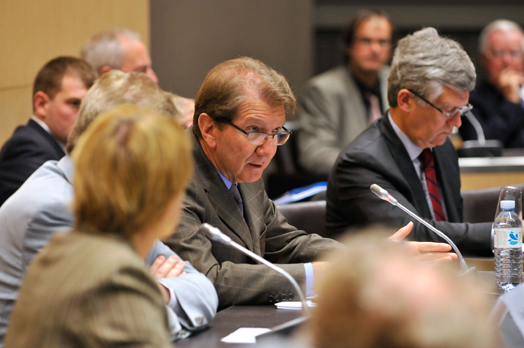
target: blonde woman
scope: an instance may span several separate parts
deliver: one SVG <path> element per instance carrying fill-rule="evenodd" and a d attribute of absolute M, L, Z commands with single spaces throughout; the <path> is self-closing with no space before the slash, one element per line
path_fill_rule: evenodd
<path fill-rule="evenodd" d="M 144 259 L 156 240 L 170 235 L 178 223 L 181 212 L 181 204 L 186 185 L 192 173 L 193 166 L 189 143 L 177 121 L 153 112 L 129 106 L 115 109 L 97 118 L 81 137 L 72 155 L 75 165 L 73 210 L 75 215 L 75 225 L 71 232 L 57 234 L 43 250 L 35 257 L 26 274 L 9 324 L 5 347 L 112 347 L 116 346 L 151 347 L 171 347 L 164 301 L 157 285 L 144 264 Z"/>

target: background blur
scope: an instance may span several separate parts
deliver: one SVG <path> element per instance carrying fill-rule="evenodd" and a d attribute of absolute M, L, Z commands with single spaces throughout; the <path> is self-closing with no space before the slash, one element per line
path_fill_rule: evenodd
<path fill-rule="evenodd" d="M 154 67 L 163 88 L 186 97 L 194 97 L 207 72 L 220 61 L 245 55 L 259 59 L 286 75 L 295 93 L 310 77 L 343 62 L 341 37 L 345 26 L 355 10 L 369 5 L 369 1 L 359 0 L 121 0 L 0 0 L 0 145 L 6 141 L 18 125 L 27 123 L 32 111 L 31 91 L 33 80 L 38 70 L 49 60 L 59 55 L 79 55 L 80 48 L 93 34 L 101 30 L 115 28 L 129 28 L 140 33 L 144 42 L 150 47 Z M 389 0 L 375 0 L 373 6 L 387 11 L 396 25 L 398 32 L 397 38 L 426 26 L 436 27 L 440 32 L 460 42 L 477 64 L 477 37 L 483 26 L 494 19 L 507 18 L 524 26 L 524 0 L 396 0 L 393 6 Z"/>

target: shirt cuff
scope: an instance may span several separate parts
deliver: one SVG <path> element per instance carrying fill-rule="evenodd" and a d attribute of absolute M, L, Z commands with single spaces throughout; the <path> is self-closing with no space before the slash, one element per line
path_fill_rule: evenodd
<path fill-rule="evenodd" d="M 169 287 L 169 283 L 167 282 L 163 282 L 163 279 L 156 279 L 159 283 L 163 285 L 169 292 L 170 296 L 170 300 L 167 306 L 171 308 L 176 314 L 180 316 L 182 309 L 173 290 Z"/>
<path fill-rule="evenodd" d="M 312 263 L 305 263 L 304 265 L 306 277 L 306 297 L 310 297 L 314 295 L 313 287 L 314 283 L 314 274 L 313 270 Z"/>

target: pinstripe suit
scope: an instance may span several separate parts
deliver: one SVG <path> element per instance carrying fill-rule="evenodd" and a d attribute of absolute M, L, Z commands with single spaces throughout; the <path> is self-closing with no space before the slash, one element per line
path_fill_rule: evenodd
<path fill-rule="evenodd" d="M 219 306 L 223 307 L 235 304 L 264 304 L 287 299 L 292 299 L 295 295 L 289 282 L 281 275 L 254 261 L 235 249 L 209 240 L 205 236 L 199 229 L 200 225 L 205 222 L 217 227 L 236 242 L 272 262 L 277 263 L 294 277 L 299 283 L 305 280 L 304 262 L 311 262 L 322 252 L 340 245 L 335 241 L 301 231 L 288 224 L 284 216 L 280 214 L 271 200 L 267 197 L 262 180 L 251 183 L 242 183 L 238 185 L 244 203 L 244 217 L 212 163 L 207 158 L 199 143 L 195 140 L 194 152 L 195 164 L 195 174 L 188 188 L 181 222 L 175 234 L 164 242 L 183 258 L 191 262 L 195 268 L 208 276 L 215 286 L 219 297 Z"/>
<path fill-rule="evenodd" d="M 145 267 L 143 262 L 127 240 L 120 236 L 96 235 L 80 232 L 58 233 L 34 259 L 27 271 L 9 325 L 5 343 L 6 347 L 28 348 L 49 347 L 172 347 L 168 329 L 166 311 L 159 289 Z"/>

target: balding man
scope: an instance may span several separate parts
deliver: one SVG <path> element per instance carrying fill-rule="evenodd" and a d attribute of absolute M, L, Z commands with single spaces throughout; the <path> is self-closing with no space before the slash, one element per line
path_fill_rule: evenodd
<path fill-rule="evenodd" d="M 481 124 L 485 134 L 486 139 L 494 139 L 502 141 L 505 148 L 524 148 L 524 102 L 519 93 L 524 83 L 524 34 L 521 27 L 517 23 L 506 20 L 497 20 L 487 25 L 480 34 L 479 45 L 481 56 L 481 62 L 487 73 L 487 80 L 478 85 L 470 95 L 470 102 L 473 106 L 473 113 Z M 464 140 L 477 140 L 478 135 L 468 120 L 464 118 L 464 124 L 459 130 Z"/>

